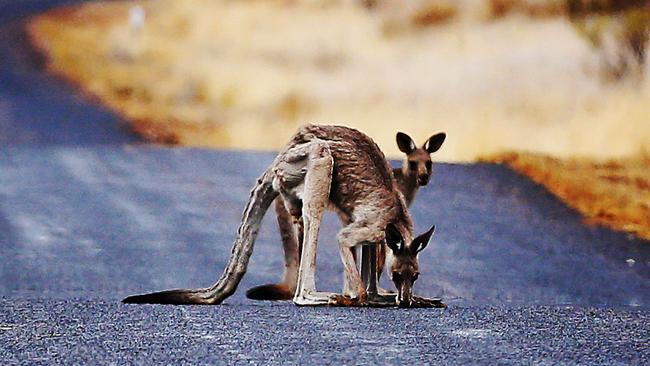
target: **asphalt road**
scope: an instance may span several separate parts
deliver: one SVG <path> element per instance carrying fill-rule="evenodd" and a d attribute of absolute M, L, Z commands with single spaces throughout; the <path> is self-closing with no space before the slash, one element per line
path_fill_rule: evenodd
<path fill-rule="evenodd" d="M 243 297 L 245 288 L 279 279 L 282 265 L 279 237 L 272 215 L 265 219 L 250 266 L 237 294 L 218 307 L 125 305 L 118 301 L 128 294 L 177 287 L 205 286 L 214 282 L 223 269 L 252 182 L 273 158 L 273 154 L 163 148 L 143 145 L 121 128 L 119 118 L 88 100 L 64 82 L 40 72 L 38 59 L 26 46 L 14 18 L 56 2 L 23 1 L 23 5 L 1 1 L 3 25 L 0 30 L 0 240 L 0 364 L 31 363 L 295 363 L 377 363 L 650 364 L 650 244 L 610 230 L 585 226 L 578 215 L 541 188 L 506 168 L 489 164 L 462 165 L 436 164 L 432 184 L 421 191 L 412 209 L 418 232 L 435 222 L 437 230 L 432 243 L 421 255 L 422 275 L 415 288 L 420 295 L 443 297 L 450 306 L 447 310 L 298 308 L 289 303 L 252 302 Z M 318 261 L 318 287 L 324 290 L 340 291 L 342 270 L 334 238 L 339 223 L 329 214 L 322 230 Z"/>
<path fill-rule="evenodd" d="M 390 364 L 604 364 L 648 364 L 648 332 L 649 312 L 638 309 L 609 309 L 563 306 L 510 307 L 506 306 L 452 307 L 444 311 L 421 309 L 325 309 L 299 308 L 289 304 L 269 305 L 253 304 L 211 307 L 191 306 L 127 306 L 111 301 L 69 300 L 0 301 L 0 340 L 3 346 L 0 352 L 4 364 L 16 362 L 79 364 L 356 364 L 365 365 Z"/>

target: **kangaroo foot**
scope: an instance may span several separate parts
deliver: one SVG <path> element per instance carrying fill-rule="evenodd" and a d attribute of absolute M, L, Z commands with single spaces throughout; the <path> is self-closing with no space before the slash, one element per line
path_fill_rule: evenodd
<path fill-rule="evenodd" d="M 377 289 L 377 293 L 380 295 L 392 295 L 394 298 L 396 294 L 397 293 L 393 290 L 388 290 L 381 287 L 378 287 Z"/>
<path fill-rule="evenodd" d="M 378 293 L 374 294 L 369 294 L 368 299 L 368 305 L 372 307 L 393 307 L 397 306 L 396 301 L 396 294 L 391 294 Z"/>
<path fill-rule="evenodd" d="M 338 295 L 338 294 L 330 297 L 329 305 L 333 306 L 346 307 L 355 307 L 366 306 L 367 302 L 365 298 L 354 297 L 350 297 L 345 295 Z"/>
<path fill-rule="evenodd" d="M 417 296 L 413 296 L 412 299 L 412 303 L 410 307 L 415 308 L 447 308 L 447 304 L 443 303 L 441 299 L 433 299 L 425 298 Z"/>
<path fill-rule="evenodd" d="M 369 294 L 365 299 L 361 299 L 354 297 L 352 298 L 348 296 L 342 295 L 336 295 L 332 297 L 330 304 L 331 306 L 352 307 L 396 307 L 396 300 L 395 295 Z"/>
<path fill-rule="evenodd" d="M 254 300 L 268 300 L 272 301 L 283 300 L 291 300 L 294 296 L 294 291 L 292 290 L 285 284 L 279 283 L 281 284 L 268 284 L 254 287 L 246 291 L 246 297 Z"/>
<path fill-rule="evenodd" d="M 304 291 L 299 294 L 296 294 L 292 301 L 297 305 L 302 306 L 322 306 L 330 304 L 330 299 L 334 296 L 336 296 L 336 294 L 325 292 L 308 291 Z"/>

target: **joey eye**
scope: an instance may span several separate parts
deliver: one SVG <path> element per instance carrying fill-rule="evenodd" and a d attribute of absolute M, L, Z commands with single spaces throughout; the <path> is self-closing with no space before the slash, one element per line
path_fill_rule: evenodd
<path fill-rule="evenodd" d="M 393 281 L 401 281 L 401 274 L 399 272 L 395 271 L 392 272 L 392 277 Z"/>
<path fill-rule="evenodd" d="M 419 275 L 419 272 L 415 272 L 417 273 L 414 273 L 412 277 L 412 281 L 414 282 L 418 279 Z"/>
<path fill-rule="evenodd" d="M 417 169 L 417 162 L 413 161 L 409 161 L 408 163 L 409 167 L 409 169 L 414 171 L 415 170 Z"/>
<path fill-rule="evenodd" d="M 431 171 L 432 167 L 432 163 L 431 161 L 427 161 L 425 162 L 426 168 L 429 171 Z"/>

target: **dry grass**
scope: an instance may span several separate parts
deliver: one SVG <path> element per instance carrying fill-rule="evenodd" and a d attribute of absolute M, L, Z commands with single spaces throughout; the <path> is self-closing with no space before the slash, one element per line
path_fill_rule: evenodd
<path fill-rule="evenodd" d="M 459 9 L 451 2 L 445 2 L 437 1 L 424 4 L 414 11 L 410 17 L 412 24 L 418 27 L 424 27 L 436 25 L 450 21 L 456 17 Z"/>
<path fill-rule="evenodd" d="M 650 157 L 647 153 L 631 158 L 596 162 L 590 159 L 558 159 L 536 154 L 520 153 L 503 153 L 484 159 L 505 164 L 522 174 L 541 184 L 567 204 L 581 213 L 588 222 L 631 233 L 650 241 Z"/>
<path fill-rule="evenodd" d="M 557 156 L 588 155 L 601 158 L 626 156 L 650 145 L 650 84 L 647 80 L 636 87 L 604 86 L 589 73 L 599 59 L 564 18 L 531 19 L 515 15 L 488 22 L 443 2 L 426 0 L 402 10 L 397 2 L 383 2 L 371 10 L 355 3 L 339 1 L 255 1 L 159 0 L 141 3 L 131 2 L 94 3 L 37 17 L 30 25 L 31 36 L 50 57 L 50 68 L 75 82 L 132 121 L 135 130 L 157 141 L 199 146 L 256 149 L 278 149 L 303 122 L 342 123 L 368 131 L 389 155 L 399 155 L 393 139 L 396 129 L 423 138 L 444 129 L 450 137 L 438 157 L 445 160 L 470 161 L 481 155 L 507 150 L 533 150 Z M 139 3 L 146 12 L 145 24 L 137 30 L 129 26 L 129 10 Z M 389 24 L 402 24 L 397 32 L 385 32 Z"/>
<path fill-rule="evenodd" d="M 531 17 L 547 17 L 567 14 L 566 0 L 490 0 L 486 3 L 488 4 L 487 13 L 488 18 L 495 19 L 502 18 L 513 12 L 523 13 Z"/>

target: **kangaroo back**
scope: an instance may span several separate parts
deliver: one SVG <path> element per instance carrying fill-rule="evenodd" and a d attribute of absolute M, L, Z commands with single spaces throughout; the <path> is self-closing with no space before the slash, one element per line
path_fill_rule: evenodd
<path fill-rule="evenodd" d="M 237 237 L 233 244 L 232 251 L 228 264 L 221 277 L 215 284 L 208 288 L 194 289 L 176 289 L 140 295 L 129 296 L 121 301 L 125 303 L 175 304 L 218 304 L 234 293 L 246 270 L 263 217 L 271 204 L 278 194 L 272 187 L 271 169 L 269 169 L 260 177 L 251 192 L 250 198 L 243 212 L 241 224 L 238 230 Z"/>

